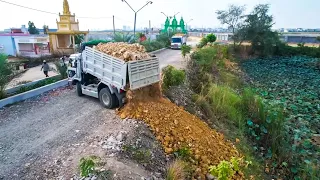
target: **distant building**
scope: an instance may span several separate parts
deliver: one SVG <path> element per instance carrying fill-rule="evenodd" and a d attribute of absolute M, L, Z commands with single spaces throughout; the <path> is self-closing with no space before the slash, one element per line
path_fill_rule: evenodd
<path fill-rule="evenodd" d="M 49 44 L 49 37 L 45 35 L 33 35 L 21 33 L 3 33 L 5 34 L 0 34 L 0 53 L 3 53 L 10 56 L 17 56 L 36 57 L 45 56 L 50 55 Z M 15 31 L 13 32 L 17 32 L 19 31 Z"/>

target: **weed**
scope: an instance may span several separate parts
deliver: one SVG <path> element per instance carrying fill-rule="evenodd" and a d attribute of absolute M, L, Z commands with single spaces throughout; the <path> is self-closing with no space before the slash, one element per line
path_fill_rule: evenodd
<path fill-rule="evenodd" d="M 186 169 L 185 171 L 186 166 L 185 162 L 184 162 L 180 160 L 177 160 L 173 162 L 168 168 L 167 173 L 166 180 L 185 180 L 186 176 Z"/>
<path fill-rule="evenodd" d="M 232 157 L 230 161 L 231 162 L 227 161 L 224 160 L 220 162 L 217 166 L 213 166 L 209 167 L 209 173 L 216 177 L 220 180 L 227 180 L 231 179 L 231 178 L 235 173 L 240 171 L 240 164 L 242 163 L 242 159 L 240 158 L 238 158 Z"/>
<path fill-rule="evenodd" d="M 210 88 L 209 92 L 207 96 L 209 103 L 213 106 L 213 110 L 217 113 L 221 114 L 231 120 L 240 128 L 242 128 L 244 119 L 241 109 L 241 96 L 237 95 L 232 89 L 226 86 L 222 86 L 213 84 Z"/>
<path fill-rule="evenodd" d="M 163 69 L 163 84 L 162 86 L 165 90 L 172 86 L 176 86 L 182 84 L 185 80 L 186 76 L 184 71 L 183 70 L 179 70 L 170 65 Z"/>
<path fill-rule="evenodd" d="M 191 156 L 191 152 L 190 148 L 186 147 L 184 147 L 179 149 L 175 152 L 174 153 L 174 154 L 176 157 L 181 159 L 187 161 L 189 160 Z"/>
<path fill-rule="evenodd" d="M 222 82 L 224 84 L 233 88 L 240 88 L 243 84 L 243 82 L 235 75 L 226 71 L 220 71 L 219 74 L 220 75 L 220 79 Z"/>
<path fill-rule="evenodd" d="M 93 158 L 89 157 L 87 158 L 82 158 L 80 159 L 80 163 L 79 167 L 80 169 L 80 173 L 81 177 L 87 177 L 94 172 L 94 169 L 96 165 Z"/>
<path fill-rule="evenodd" d="M 227 180 L 231 179 L 231 178 L 234 174 L 235 173 L 233 169 L 232 170 L 232 165 L 227 161 L 222 161 L 217 165 L 219 166 L 212 166 L 208 168 L 210 168 L 209 173 L 218 178 L 218 180 Z"/>

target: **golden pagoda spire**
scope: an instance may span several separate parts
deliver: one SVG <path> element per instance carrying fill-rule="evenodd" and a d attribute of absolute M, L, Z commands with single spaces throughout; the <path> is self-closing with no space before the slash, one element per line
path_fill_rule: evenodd
<path fill-rule="evenodd" d="M 71 14 L 69 9 L 69 5 L 67 0 L 64 0 L 63 5 L 63 15 L 70 15 Z"/>

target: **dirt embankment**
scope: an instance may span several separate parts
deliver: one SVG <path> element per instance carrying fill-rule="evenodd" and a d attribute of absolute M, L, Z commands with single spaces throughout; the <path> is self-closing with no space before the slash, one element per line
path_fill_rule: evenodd
<path fill-rule="evenodd" d="M 233 157 L 239 157 L 240 155 L 232 143 L 225 140 L 223 134 L 219 133 L 212 129 L 204 122 L 195 116 L 187 112 L 181 107 L 179 107 L 170 101 L 159 96 L 159 92 L 155 91 L 156 96 L 150 97 L 152 90 L 148 89 L 149 94 L 140 92 L 131 94 L 130 97 L 134 97 L 124 108 L 119 111 L 120 117 L 123 118 L 132 118 L 142 120 L 147 123 L 157 138 L 161 143 L 164 149 L 167 154 L 172 154 L 180 149 L 187 148 L 191 150 L 191 157 L 192 167 L 195 171 L 195 176 L 205 177 L 203 176 L 208 173 L 208 169 L 210 165 L 216 165 L 223 160 L 229 160 Z"/>

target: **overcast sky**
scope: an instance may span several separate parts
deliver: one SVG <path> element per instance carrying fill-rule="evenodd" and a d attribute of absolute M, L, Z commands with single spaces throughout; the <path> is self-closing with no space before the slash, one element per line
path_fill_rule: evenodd
<path fill-rule="evenodd" d="M 214 0 L 153 0 L 153 4 L 147 6 L 137 14 L 137 28 L 142 27 L 147 27 L 150 20 L 153 27 L 160 27 L 161 24 L 164 24 L 165 16 L 159 12 L 163 12 L 169 16 L 179 12 L 178 18 L 182 17 L 187 21 L 195 19 L 188 24 L 193 27 L 222 27 L 216 17 L 215 10 L 222 10 L 227 8 L 229 4 L 246 5 L 248 13 L 255 5 L 261 3 L 267 3 L 271 5 L 271 9 L 270 13 L 273 14 L 276 23 L 274 28 L 320 28 L 319 18 L 320 16 L 320 0 L 224 0 L 220 1 Z M 124 25 L 133 27 L 134 13 L 125 3 L 120 0 L 69 0 L 70 9 L 71 13 L 75 13 L 79 20 L 81 30 L 91 29 L 98 29 L 100 30 L 112 28 L 112 15 L 116 16 L 115 23 L 117 28 L 122 28 Z M 38 28 L 41 28 L 44 24 L 49 25 L 49 28 L 56 28 L 56 23 L 57 15 L 48 14 L 30 10 L 0 2 L 0 29 L 6 29 L 12 27 L 19 27 L 23 24 L 27 24 L 28 21 L 33 21 Z M 62 12 L 63 8 L 63 0 L 3 0 L 5 1 L 45 11 L 56 13 Z M 142 7 L 148 1 L 144 0 L 127 0 L 128 3 L 136 10 Z M 80 18 L 83 17 L 105 17 L 107 18 L 94 19 Z"/>

